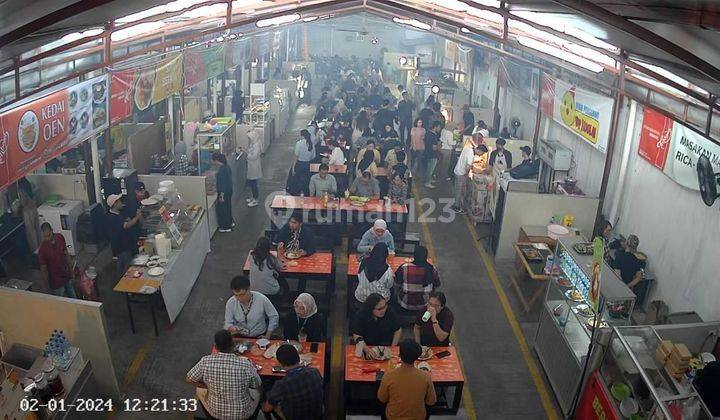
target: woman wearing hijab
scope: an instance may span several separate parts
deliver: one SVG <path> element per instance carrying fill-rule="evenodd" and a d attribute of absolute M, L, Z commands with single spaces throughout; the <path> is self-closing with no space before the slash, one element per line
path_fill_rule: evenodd
<path fill-rule="evenodd" d="M 413 262 L 409 263 L 405 263 L 398 268 L 395 274 L 395 282 L 397 289 L 397 302 L 401 308 L 410 311 L 420 311 L 425 309 L 431 292 L 436 288 L 440 286 L 440 278 L 437 270 L 432 264 L 427 261 L 428 251 L 426 247 L 422 246 L 417 246 L 414 251 Z"/>
<path fill-rule="evenodd" d="M 388 266 L 387 261 L 389 253 L 387 245 L 382 242 L 378 242 L 373 248 L 368 256 L 361 261 L 358 274 L 358 285 L 354 294 L 355 298 L 359 303 L 363 303 L 371 293 L 375 293 L 379 294 L 386 300 L 390 299 L 393 283 L 393 274 L 392 269 Z"/>
<path fill-rule="evenodd" d="M 373 150 L 365 150 L 364 154 L 362 158 L 358 163 L 356 169 L 356 177 L 360 178 L 365 171 L 370 172 L 373 177 L 374 177 L 377 171 L 377 166 L 375 162 L 375 154 Z"/>
<path fill-rule="evenodd" d="M 288 313 L 283 321 L 283 329 L 284 339 L 289 340 L 299 340 L 300 335 L 305 336 L 307 341 L 312 342 L 320 342 L 324 340 L 324 331 L 325 327 L 322 315 L 317 312 L 317 307 L 314 297 L 308 293 L 301 293 L 293 303 L 293 307 L 294 311 Z"/>

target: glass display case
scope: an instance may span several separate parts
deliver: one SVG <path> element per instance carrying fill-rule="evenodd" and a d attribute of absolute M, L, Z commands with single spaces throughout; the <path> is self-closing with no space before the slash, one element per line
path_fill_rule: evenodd
<path fill-rule="evenodd" d="M 219 129 L 206 132 L 198 132 L 197 136 L 198 154 L 198 175 L 208 175 L 208 172 L 212 172 L 211 158 L 213 153 L 219 152 L 226 156 L 229 162 L 233 153 L 236 149 L 236 138 L 235 121 L 230 121 L 226 124 L 219 124 Z"/>
<path fill-rule="evenodd" d="M 584 238 L 574 236 L 560 238 L 557 243 L 552 268 L 548 268 L 550 276 L 546 297 L 541 313 L 535 343 L 535 350 L 546 372 L 563 411 L 568 412 L 581 374 L 581 370 L 589 349 L 594 321 L 597 314 L 588 298 L 591 277 L 592 255 L 579 253 L 576 245 L 585 243 Z M 629 325 L 635 301 L 635 295 L 603 260 L 600 277 L 600 299 L 599 306 L 600 328 L 606 329 L 611 326 Z"/>
<path fill-rule="evenodd" d="M 666 368 L 657 360 L 656 353 L 663 339 L 654 326 L 615 327 L 600 367 L 600 378 L 604 384 L 614 397 L 613 402 L 617 411 L 626 417 L 641 419 L 672 419 L 679 418 L 691 420 L 703 420 L 713 418 L 687 375 L 683 375 L 678 379 L 670 374 Z M 619 399 L 631 399 L 635 402 L 624 404 L 638 410 L 634 413 L 623 412 Z M 686 335 L 688 347 L 693 348 L 691 334 Z M 703 324 L 695 324 L 692 328 L 698 328 Z M 620 391 L 624 395 L 617 395 Z"/>

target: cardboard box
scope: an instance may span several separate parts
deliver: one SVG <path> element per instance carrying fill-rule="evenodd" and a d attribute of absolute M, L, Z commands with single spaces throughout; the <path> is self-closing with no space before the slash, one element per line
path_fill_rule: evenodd
<path fill-rule="evenodd" d="M 684 344 L 680 343 L 674 345 L 677 355 L 678 359 L 682 360 L 683 361 L 689 361 L 692 357 L 692 355 L 688 349 Z"/>

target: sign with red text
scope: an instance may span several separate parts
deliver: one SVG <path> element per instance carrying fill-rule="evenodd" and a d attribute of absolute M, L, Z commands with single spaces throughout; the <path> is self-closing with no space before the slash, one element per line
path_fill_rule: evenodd
<path fill-rule="evenodd" d="M 134 68 L 130 69 L 112 72 L 110 76 L 110 124 L 114 125 L 131 116 L 133 109 L 133 92 L 137 70 Z"/>
<path fill-rule="evenodd" d="M 619 416 L 610 396 L 607 390 L 596 371 L 591 374 L 585 387 L 583 394 L 577 407 L 575 418 L 577 420 L 619 420 Z"/>
<path fill-rule="evenodd" d="M 599 151 L 605 153 L 607 148 L 611 124 L 614 99 L 588 91 L 566 82 L 543 74 L 543 80 L 541 96 L 541 111 L 554 120 L 594 147 Z"/>
<path fill-rule="evenodd" d="M 101 76 L 47 95 L 41 98 L 0 114 L 0 190 L 51 159 L 108 127 L 108 85 L 106 76 Z"/>
<path fill-rule="evenodd" d="M 685 126 L 653 110 L 646 108 L 643 114 L 643 123 L 641 129 L 638 154 L 658 168 L 677 183 L 686 188 L 699 191 L 696 166 L 699 156 L 704 155 L 708 157 L 716 173 L 720 172 L 720 146 Z"/>

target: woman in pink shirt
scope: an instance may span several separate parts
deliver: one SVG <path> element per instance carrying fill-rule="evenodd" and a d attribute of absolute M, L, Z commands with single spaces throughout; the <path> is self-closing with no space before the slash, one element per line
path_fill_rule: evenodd
<path fill-rule="evenodd" d="M 410 133 L 411 142 L 412 158 L 412 163 L 413 169 L 416 173 L 423 160 L 421 157 L 424 151 L 424 139 L 426 131 L 423 127 L 423 121 L 418 117 L 415 121 Z"/>

